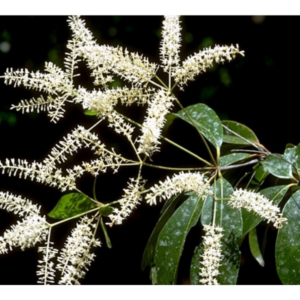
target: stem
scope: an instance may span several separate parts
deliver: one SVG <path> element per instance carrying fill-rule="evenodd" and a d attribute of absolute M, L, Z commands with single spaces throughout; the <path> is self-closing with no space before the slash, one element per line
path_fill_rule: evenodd
<path fill-rule="evenodd" d="M 131 137 L 130 139 L 128 135 L 127 137 L 137 157 L 140 163 L 142 163 L 142 161 L 140 157 L 134 144 L 131 139 Z"/>
<path fill-rule="evenodd" d="M 87 130 L 89 131 L 93 129 L 93 128 L 97 126 L 100 122 L 102 122 L 103 119 L 101 119 L 92 126 Z"/>
<path fill-rule="evenodd" d="M 212 226 L 214 227 L 215 226 L 216 214 L 216 197 L 217 199 L 216 194 L 216 177 L 214 177 L 214 199 L 213 197 L 214 201 L 213 203 L 214 205 L 213 218 L 213 222 Z"/>
<path fill-rule="evenodd" d="M 48 260 L 49 251 L 50 241 L 51 229 L 52 229 L 50 226 L 48 236 L 47 243 L 46 258 L 47 258 L 45 264 L 45 274 L 44 285 L 48 284 L 47 283 L 48 272 L 47 271 L 49 258 Z"/>
<path fill-rule="evenodd" d="M 143 165 L 150 167 L 161 169 L 163 169 L 173 171 L 198 171 L 205 170 L 214 169 L 214 167 L 195 168 L 178 168 L 168 167 L 156 165 L 151 164 L 143 162 Z"/>
<path fill-rule="evenodd" d="M 248 187 L 250 184 L 252 180 L 256 173 L 257 172 L 253 172 L 253 173 L 250 178 L 245 188 L 246 189 L 248 189 Z"/>
<path fill-rule="evenodd" d="M 197 131 L 206 147 L 212 160 L 215 165 L 216 165 L 216 162 L 214 156 L 213 156 L 209 146 L 208 145 L 205 139 L 199 129 L 196 125 L 194 121 L 189 114 L 181 104 L 177 98 L 175 98 L 176 101 L 180 107 L 182 109 L 189 119 L 194 127 Z"/>
<path fill-rule="evenodd" d="M 162 139 L 178 148 L 187 153 L 191 155 L 192 156 L 193 156 L 207 165 L 211 166 L 212 167 L 213 165 L 204 159 L 202 158 L 190 151 L 178 144 L 170 140 L 169 139 L 162 136 L 161 137 Z"/>
<path fill-rule="evenodd" d="M 134 162 L 133 160 L 127 159 L 123 157 L 119 154 L 117 154 L 103 147 L 102 149 L 100 145 L 96 142 L 92 140 L 91 140 L 88 138 L 83 137 L 82 139 L 87 141 L 91 143 L 92 144 L 96 145 L 99 149 L 101 149 L 105 152 L 109 153 L 109 154 L 118 158 L 124 161 L 129 161 Z"/>
<path fill-rule="evenodd" d="M 260 161 L 261 160 L 256 159 L 252 160 L 248 162 L 241 164 L 226 166 L 218 168 L 223 171 L 224 170 L 232 169 L 245 166 L 249 165 L 254 164 Z"/>
<path fill-rule="evenodd" d="M 58 225 L 68 221 L 79 217 L 92 212 L 99 210 L 100 207 L 95 207 L 97 208 L 94 208 L 90 210 L 77 215 L 66 219 L 60 221 L 52 224 L 49 224 L 50 228 L 51 228 Z"/>
<path fill-rule="evenodd" d="M 252 172 L 247 172 L 240 178 L 236 184 L 235 183 L 234 189 L 236 189 L 236 188 L 239 184 L 248 174 L 253 173 L 255 174 L 255 171 L 250 171 Z"/>
<path fill-rule="evenodd" d="M 220 178 L 221 192 L 221 199 L 223 199 L 223 178 Z M 221 209 L 220 210 L 220 227 L 222 224 L 222 214 L 223 210 Z M 223 200 L 221 200 L 221 208 L 222 206 L 223 204 Z"/>
<path fill-rule="evenodd" d="M 124 200 L 125 199 L 129 198 L 130 197 L 125 197 L 119 200 L 116 200 L 116 201 L 105 204 L 100 207 L 105 207 L 120 203 L 120 201 Z M 149 190 L 144 191 L 140 193 L 141 195 L 151 192 L 150 188 Z"/>
<path fill-rule="evenodd" d="M 156 86 L 160 88 L 164 88 L 165 90 L 165 87 L 160 85 L 156 83 L 151 80 L 149 82 Z"/>
<path fill-rule="evenodd" d="M 161 138 L 167 142 L 184 151 L 192 156 L 193 156 L 199 160 L 205 163 L 206 165 L 213 166 L 212 164 L 202 158 L 190 151 L 174 142 L 165 137 L 161 135 L 160 138 Z M 135 125 L 141 128 L 142 126 L 142 125 L 123 115 L 117 112 L 115 113 L 117 113 L 123 117 L 125 119 Z"/>

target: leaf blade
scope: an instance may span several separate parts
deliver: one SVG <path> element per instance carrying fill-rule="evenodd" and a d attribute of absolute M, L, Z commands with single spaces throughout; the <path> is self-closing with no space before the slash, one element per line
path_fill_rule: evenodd
<path fill-rule="evenodd" d="M 222 123 L 224 125 L 234 132 L 235 132 L 242 137 L 240 137 L 235 135 L 231 132 L 224 128 L 223 136 L 223 140 L 225 143 L 236 144 L 244 145 L 248 145 L 252 143 L 257 144 L 259 144 L 259 141 L 255 134 L 251 129 L 244 125 L 240 123 L 233 121 L 224 120 Z"/>
<path fill-rule="evenodd" d="M 191 117 L 200 131 L 211 144 L 217 148 L 220 148 L 223 142 L 223 131 L 222 124 L 219 118 L 215 112 L 205 104 L 200 103 L 198 104 L 192 105 L 185 108 L 185 109 Z M 192 123 L 183 110 L 182 110 L 177 113 L 172 114 L 178 117 L 192 125 Z"/>
<path fill-rule="evenodd" d="M 300 233 L 299 229 L 300 221 L 300 189 L 287 201 L 283 210 L 283 217 L 288 218 L 288 223 L 283 226 L 278 232 L 276 243 L 275 252 L 276 267 L 278 275 L 283 284 L 293 285 L 300 284 Z"/>
<path fill-rule="evenodd" d="M 64 219 L 72 217 L 80 214 L 90 210 L 96 207 L 97 205 L 86 196 L 79 193 L 72 193 L 62 196 L 56 205 L 48 215 L 50 217 L 54 219 Z"/>
<path fill-rule="evenodd" d="M 179 260 L 181 256 L 184 242 L 189 231 L 197 222 L 201 213 L 203 203 L 202 196 L 195 194 L 193 194 L 179 207 L 168 221 L 160 233 L 157 242 L 155 252 L 155 261 L 157 273 L 157 280 L 158 284 L 174 284 L 176 276 Z"/>
<path fill-rule="evenodd" d="M 155 227 L 152 232 L 150 237 L 148 241 L 143 254 L 141 267 L 143 271 L 149 264 L 151 266 L 154 262 L 155 248 L 158 237 L 159 234 L 166 223 L 170 217 L 173 213 L 178 202 L 180 198 L 180 195 L 168 199 L 166 203 L 168 206 L 164 206 L 162 212 L 162 213 Z M 167 203 L 169 201 L 171 203 Z"/>
<path fill-rule="evenodd" d="M 264 267 L 265 263 L 259 246 L 258 241 L 257 235 L 256 228 L 253 228 L 249 233 L 248 238 L 249 236 L 249 242 L 250 250 L 253 256 L 258 263 L 263 267 Z"/>
<path fill-rule="evenodd" d="M 291 163 L 287 162 L 283 155 L 277 154 L 272 154 L 267 156 L 265 160 L 261 162 L 263 166 L 264 170 L 268 172 L 276 177 L 285 179 L 292 178 L 293 178 L 292 171 L 292 167 Z"/>

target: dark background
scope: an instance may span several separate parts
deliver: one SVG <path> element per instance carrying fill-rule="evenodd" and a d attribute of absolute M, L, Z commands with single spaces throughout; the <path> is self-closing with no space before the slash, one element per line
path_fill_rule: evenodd
<path fill-rule="evenodd" d="M 235 120 L 249 126 L 257 135 L 261 143 L 272 152 L 282 153 L 287 143 L 298 144 L 299 100 L 298 92 L 300 79 L 299 40 L 300 16 L 269 16 L 265 17 L 237 16 L 190 16 L 182 18 L 182 46 L 180 55 L 182 60 L 203 48 L 217 44 L 223 45 L 238 44 L 245 53 L 245 57 L 239 56 L 230 63 L 216 66 L 189 84 L 184 93 L 175 91 L 184 106 L 204 102 L 217 112 L 221 119 Z M 44 113 L 23 114 L 10 109 L 11 104 L 18 104 L 20 100 L 38 96 L 39 92 L 4 85 L 1 79 L 0 86 L 0 159 L 13 158 L 41 161 L 48 154 L 51 147 L 78 124 L 88 127 L 95 123 L 95 118 L 83 115 L 81 106 L 68 105 L 66 117 L 54 125 Z M 63 60 L 67 42 L 71 35 L 65 16 L 28 16 L 24 17 L 0 16 L 0 73 L 11 67 L 15 70 L 22 68 L 43 72 L 45 61 L 51 61 L 63 68 Z M 97 257 L 82 283 L 87 284 L 150 284 L 148 269 L 142 272 L 140 267 L 143 250 L 159 216 L 162 204 L 152 208 L 143 203 L 122 226 L 115 226 L 108 230 L 113 246 L 112 250 L 106 247 L 102 233 L 98 234 L 103 243 L 102 248 L 97 251 Z M 142 53 L 153 62 L 159 62 L 160 29 L 163 18 L 159 16 L 93 16 L 84 18 L 88 27 L 100 44 L 121 45 L 131 51 Z M 275 230 L 270 228 L 265 253 L 266 266 L 262 268 L 251 256 L 247 240 L 242 245 L 242 262 L 238 284 L 281 284 L 276 274 L 274 259 Z M 0 257 L 1 272 L 0 284 L 35 284 L 37 257 L 35 248 L 23 252 L 17 249 Z M 30 181 L 1 175 L 0 190 L 22 195 L 42 205 L 42 214 L 49 213 L 63 194 L 59 191 Z M 136 176 L 137 170 L 128 168 L 113 176 L 110 172 L 97 178 L 97 196 L 100 201 L 111 201 L 120 198 L 128 178 Z M 192 166 L 195 162 L 183 153 L 164 143 L 161 152 L 153 156 L 155 163 L 172 166 Z M 199 244 L 199 228 L 193 228 L 188 238 L 181 261 L 178 283 L 188 284 L 190 258 L 195 246 Z M 169 136 L 201 155 L 196 134 L 190 132 L 188 125 L 176 122 L 170 129 Z M 130 149 L 121 137 L 102 124 L 96 129 L 102 141 L 119 151 L 131 155 Z M 77 221 L 53 229 L 53 238 L 57 246 L 61 246 Z M 143 174 L 148 187 L 166 177 L 164 172 L 145 169 Z M 16 221 L 16 216 L 0 210 L 1 234 Z M 77 83 L 92 90 L 93 86 L 87 70 L 82 62 L 81 76 Z M 88 194 L 92 194 L 93 176 L 86 176 L 78 182 L 81 189 Z M 143 110 L 133 108 L 120 108 L 138 122 L 143 122 Z M 84 151 L 70 160 L 66 167 L 71 166 L 81 160 L 88 160 L 91 153 Z M 259 231 L 260 243 L 262 235 Z"/>

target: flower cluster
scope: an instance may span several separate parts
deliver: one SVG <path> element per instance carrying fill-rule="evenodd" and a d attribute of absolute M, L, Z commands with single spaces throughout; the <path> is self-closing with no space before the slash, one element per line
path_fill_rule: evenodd
<path fill-rule="evenodd" d="M 71 236 L 68 237 L 64 247 L 61 251 L 58 259 L 59 263 L 56 268 L 60 271 L 62 276 L 58 284 L 64 284 L 68 285 L 75 284 L 79 284 L 78 280 L 84 277 L 88 268 L 93 260 L 94 260 L 95 254 L 91 253 L 90 252 L 91 247 L 98 247 L 101 245 L 100 241 L 94 238 L 93 228 L 97 228 L 96 224 L 94 223 L 94 219 L 90 219 L 85 216 L 77 224 L 76 228 L 72 230 Z"/>
<path fill-rule="evenodd" d="M 216 45 L 213 49 L 209 48 L 200 51 L 192 56 L 188 57 L 182 64 L 182 67 L 176 68 L 173 75 L 176 81 L 181 86 L 186 85 L 188 81 L 193 80 L 195 76 L 201 73 L 206 72 L 207 69 L 212 67 L 214 62 L 218 63 L 222 63 L 226 60 L 230 61 L 238 54 L 244 55 L 244 51 L 240 51 L 238 45 L 235 48 L 232 44 L 230 47 L 226 46 L 220 46 Z"/>
<path fill-rule="evenodd" d="M 46 167 L 50 168 L 54 166 L 56 162 L 61 163 L 67 160 L 66 154 L 72 155 L 73 153 L 78 151 L 78 149 L 85 147 L 89 148 L 92 150 L 98 150 L 98 147 L 102 148 L 101 142 L 96 134 L 92 133 L 88 130 L 86 130 L 83 126 L 79 126 L 73 130 L 71 134 L 69 134 L 60 141 L 56 146 L 52 148 L 50 153 L 46 159 L 44 159 L 43 163 Z"/>
<path fill-rule="evenodd" d="M 35 181 L 43 183 L 57 188 L 63 191 L 69 189 L 71 190 L 75 188 L 75 178 L 74 173 L 70 172 L 68 176 L 63 176 L 61 169 L 54 169 L 54 167 L 48 167 L 41 163 L 34 162 L 30 164 L 25 160 L 18 159 L 16 163 L 15 159 L 6 159 L 5 163 L 0 162 L 0 168 L 3 174 L 6 172 L 10 176 L 14 176 L 19 175 L 19 178 L 24 178 L 25 180 L 28 176 L 32 180 L 37 180 Z"/>
<path fill-rule="evenodd" d="M 150 188 L 151 192 L 147 194 L 145 198 L 150 205 L 156 204 L 156 198 L 163 199 L 167 199 L 174 195 L 178 194 L 184 191 L 192 191 L 198 193 L 204 199 L 211 194 L 210 187 L 208 182 L 204 175 L 200 173 L 185 173 L 181 172 L 181 173 L 174 175 L 170 180 L 169 176 L 163 183 L 161 180 L 159 185 L 156 184 Z"/>
<path fill-rule="evenodd" d="M 249 212 L 253 212 L 260 216 L 268 222 L 273 222 L 276 228 L 281 228 L 283 224 L 288 220 L 282 217 L 282 213 L 280 213 L 279 207 L 275 205 L 264 196 L 258 193 L 253 192 L 241 189 L 239 189 L 234 191 L 229 200 L 228 204 L 235 208 L 243 208 L 249 211 Z"/>
<path fill-rule="evenodd" d="M 13 247 L 21 247 L 22 251 L 23 249 L 32 247 L 39 242 L 45 241 L 47 237 L 49 229 L 48 223 L 46 222 L 45 217 L 42 217 L 37 214 L 30 214 L 22 220 L 22 222 L 17 221 L 17 225 L 12 225 L 10 230 L 5 230 L 3 237 L 0 238 L 0 242 L 2 245 L 0 245 L 1 253 L 7 253 L 7 246 L 11 251 Z"/>
<path fill-rule="evenodd" d="M 0 192 L 0 208 L 3 209 L 7 210 L 8 212 L 12 212 L 15 214 L 17 214 L 22 217 L 31 214 L 39 214 L 41 208 L 37 206 L 38 205 L 32 203 L 31 201 L 27 199 L 23 199 L 22 197 L 18 196 L 8 193 Z"/>
<path fill-rule="evenodd" d="M 201 256 L 203 258 L 199 261 L 202 266 L 200 268 L 200 283 L 207 285 L 217 285 L 219 284 L 216 278 L 219 274 L 219 268 L 221 264 L 222 257 L 221 250 L 221 239 L 223 235 L 222 233 L 223 229 L 220 227 L 216 227 L 209 225 L 205 225 L 204 230 L 206 233 L 203 238 L 204 252 Z"/>
<path fill-rule="evenodd" d="M 179 52 L 181 37 L 181 29 L 180 25 L 179 16 L 165 16 L 165 20 L 163 21 L 162 34 L 162 39 L 160 51 L 162 65 L 164 66 L 164 71 L 168 72 L 170 67 L 174 66 L 178 66 L 180 60 L 179 56 Z"/>
<path fill-rule="evenodd" d="M 114 224 L 121 224 L 124 219 L 128 217 L 133 210 L 142 199 L 141 193 L 144 189 L 144 187 L 145 181 L 140 177 L 136 178 L 138 179 L 130 178 L 127 189 L 124 189 L 125 194 L 121 200 L 120 202 L 121 208 L 122 209 L 114 208 L 113 214 L 112 214 L 108 217 L 111 219 L 111 223 L 107 224 L 111 226 Z"/>
<path fill-rule="evenodd" d="M 100 83 L 105 85 L 108 80 L 107 79 L 103 82 L 106 73 L 110 73 L 115 74 L 137 86 L 146 86 L 156 72 L 157 67 L 155 63 L 150 63 L 148 59 L 136 53 L 129 52 L 126 48 L 124 51 L 122 47 L 117 47 L 103 46 L 87 46 L 78 48 L 79 52 L 87 62 L 89 68 L 93 70 L 92 74 L 95 78 L 96 84 Z M 108 78 L 112 81 L 111 77 Z"/>
<path fill-rule="evenodd" d="M 48 246 L 38 248 L 38 252 L 41 252 L 43 256 L 42 260 L 38 260 L 38 266 L 37 275 L 39 278 L 37 282 L 38 283 L 46 285 L 47 284 L 54 283 L 55 275 L 54 261 L 49 261 L 54 258 L 57 254 L 58 250 L 49 245 L 50 246 L 46 245 Z"/>
<path fill-rule="evenodd" d="M 139 145 L 138 152 L 140 153 L 144 153 L 148 156 L 151 156 L 154 152 L 159 150 L 158 146 L 162 128 L 165 123 L 165 116 L 169 111 L 172 106 L 172 98 L 165 91 L 161 90 L 154 96 L 154 99 L 150 102 L 149 107 L 147 111 L 147 116 L 145 121 L 142 127 L 142 135 L 139 139 L 140 147 Z"/>

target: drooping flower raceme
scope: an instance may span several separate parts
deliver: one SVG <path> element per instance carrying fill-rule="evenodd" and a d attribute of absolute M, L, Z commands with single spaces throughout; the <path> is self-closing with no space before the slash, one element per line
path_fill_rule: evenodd
<path fill-rule="evenodd" d="M 142 127 L 142 134 L 139 138 L 140 145 L 138 149 L 138 153 L 144 153 L 148 156 L 151 156 L 154 152 L 159 150 L 158 144 L 160 144 L 159 138 L 161 134 L 161 131 L 165 122 L 165 116 L 169 111 L 172 106 L 172 97 L 168 95 L 165 91 L 161 90 L 157 92 L 152 101 L 150 101 L 149 107 L 147 111 L 147 116 L 145 121 Z"/>
<path fill-rule="evenodd" d="M 38 248 L 38 252 L 41 252 L 43 256 L 41 260 L 38 260 L 38 266 L 37 275 L 39 278 L 37 282 L 38 283 L 46 285 L 47 284 L 54 283 L 56 269 L 55 271 L 55 265 L 53 261 L 49 261 L 52 259 L 57 255 L 58 250 L 49 245 L 46 245 L 48 246 Z"/>
<path fill-rule="evenodd" d="M 181 173 L 175 175 L 170 179 L 169 177 L 163 182 L 160 181 L 159 185 L 156 184 L 150 188 L 151 192 L 148 193 L 145 198 L 150 205 L 156 204 L 157 203 L 156 199 L 167 199 L 171 197 L 184 191 L 192 191 L 197 193 L 202 196 L 203 199 L 205 199 L 207 195 L 211 195 L 210 187 L 208 181 L 203 174 L 199 173 L 189 173 L 191 172 L 185 173 L 181 172 Z"/>
<path fill-rule="evenodd" d="M 268 222 L 273 222 L 276 228 L 281 228 L 283 224 L 288 220 L 282 217 L 282 213 L 280 213 L 279 207 L 275 205 L 264 196 L 258 193 L 253 192 L 242 189 L 238 189 L 232 194 L 228 203 L 230 205 L 234 208 L 242 208 L 242 207 L 250 212 L 253 212 L 260 216 Z"/>
<path fill-rule="evenodd" d="M 64 247 L 61 252 L 58 258 L 59 263 L 56 268 L 61 271 L 62 276 L 58 284 L 64 284 L 68 285 L 75 284 L 79 284 L 78 280 L 84 277 L 88 268 L 96 255 L 90 252 L 91 247 L 98 247 L 101 245 L 100 241 L 94 238 L 93 228 L 96 228 L 96 224 L 94 223 L 94 219 L 91 219 L 86 216 L 84 216 L 77 225 L 76 228 L 72 230 L 71 236 L 68 237 Z"/>
<path fill-rule="evenodd" d="M 22 217 L 22 216 L 26 216 L 29 214 L 39 214 L 40 209 L 37 205 L 32 203 L 29 199 L 24 199 L 20 196 L 15 195 L 8 193 L 0 192 L 0 208 L 3 209 L 7 210 L 8 212 L 12 212 Z"/>
<path fill-rule="evenodd" d="M 141 192 L 143 191 L 145 182 L 140 176 L 136 179 L 130 178 L 127 189 L 124 189 L 125 194 L 121 200 L 120 201 L 121 209 L 114 208 L 113 214 L 109 215 L 110 220 L 111 218 L 111 223 L 107 224 L 111 226 L 114 224 L 122 224 L 122 222 L 133 210 L 142 199 Z"/>
<path fill-rule="evenodd" d="M 6 253 L 14 247 L 19 247 L 23 250 L 35 246 L 36 243 L 40 242 L 45 241 L 48 235 L 49 231 L 49 224 L 46 222 L 45 217 L 40 217 L 40 207 L 34 204 L 28 199 L 23 199 L 19 196 L 16 196 L 12 194 L 0 192 L 0 208 L 6 209 L 7 211 L 12 212 L 24 218 L 22 221 L 18 221 L 16 225 L 12 225 L 10 229 L 5 231 L 2 237 L 0 237 L 0 254 Z"/>
<path fill-rule="evenodd" d="M 219 284 L 216 278 L 219 274 L 219 268 L 221 264 L 222 257 L 221 250 L 221 239 L 223 235 L 222 233 L 223 229 L 220 227 L 216 227 L 209 225 L 205 225 L 204 230 L 206 233 L 203 238 L 204 252 L 201 256 L 200 263 L 202 265 L 200 268 L 200 282 L 205 285 L 217 285 Z"/>
<path fill-rule="evenodd" d="M 44 217 L 42 217 L 36 214 L 31 214 L 26 217 L 20 223 L 18 220 L 17 225 L 11 225 L 11 230 L 6 230 L 1 240 L 2 246 L 2 252 L 8 252 L 5 249 L 4 244 L 9 247 L 10 250 L 12 250 L 12 247 L 19 247 L 23 250 L 26 248 L 34 247 L 36 243 L 41 242 L 46 240 L 49 231 L 49 227 Z"/>
<path fill-rule="evenodd" d="M 179 56 L 179 52 L 181 37 L 181 29 L 180 25 L 179 16 L 165 16 L 165 20 L 163 21 L 162 34 L 162 38 L 160 51 L 161 61 L 164 67 L 164 71 L 169 72 L 168 68 L 173 66 L 176 67 L 178 66 L 180 60 Z"/>
<path fill-rule="evenodd" d="M 219 46 L 217 45 L 213 48 L 207 48 L 189 57 L 182 63 L 182 67 L 176 69 L 173 76 L 178 83 L 181 87 L 187 84 L 188 81 L 193 80 L 195 76 L 201 73 L 206 72 L 207 69 L 212 67 L 213 63 L 214 62 L 218 63 L 222 63 L 226 60 L 230 61 L 238 54 L 244 55 L 244 51 L 240 51 L 237 44 L 235 48 L 233 45 L 229 46 Z"/>

